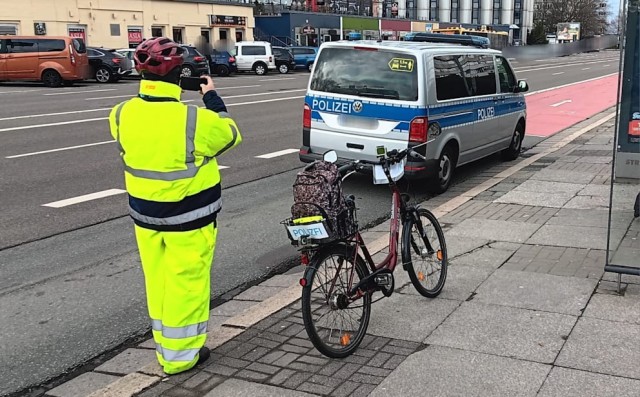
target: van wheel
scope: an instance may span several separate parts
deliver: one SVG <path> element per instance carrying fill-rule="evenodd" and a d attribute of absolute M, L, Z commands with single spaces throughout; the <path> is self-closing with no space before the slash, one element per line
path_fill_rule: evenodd
<path fill-rule="evenodd" d="M 221 77 L 224 77 L 229 75 L 229 68 L 225 65 L 219 65 L 216 69 L 216 74 Z"/>
<path fill-rule="evenodd" d="M 457 161 L 457 154 L 452 145 L 448 145 L 443 150 L 437 162 L 438 170 L 430 187 L 431 191 L 438 194 L 443 193 L 448 189 L 453 179 Z"/>
<path fill-rule="evenodd" d="M 100 83 L 106 83 L 110 82 L 112 78 L 111 73 L 111 72 L 108 68 L 104 67 L 99 67 L 96 71 L 94 76 L 96 81 Z"/>
<path fill-rule="evenodd" d="M 48 70 L 44 71 L 42 76 L 42 80 L 45 86 L 50 87 L 58 87 L 62 85 L 63 81 L 59 73 L 58 73 L 54 70 Z"/>
<path fill-rule="evenodd" d="M 518 158 L 520 154 L 522 146 L 524 135 L 524 129 L 521 123 L 518 123 L 513 134 L 509 147 L 501 152 L 501 158 L 506 161 L 512 161 Z"/>
<path fill-rule="evenodd" d="M 256 75 L 265 75 L 267 72 L 267 66 L 263 63 L 256 63 L 254 66 L 254 71 Z"/>

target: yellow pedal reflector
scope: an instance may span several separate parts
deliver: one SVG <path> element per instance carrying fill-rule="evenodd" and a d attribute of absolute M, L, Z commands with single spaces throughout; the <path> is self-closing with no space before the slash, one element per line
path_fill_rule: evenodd
<path fill-rule="evenodd" d="M 419 281 L 424 281 L 425 277 L 424 273 L 420 271 L 421 272 L 418 272 L 417 276 Z"/>
<path fill-rule="evenodd" d="M 442 250 L 438 250 L 437 253 L 437 259 L 439 260 L 443 260 L 443 255 Z"/>
<path fill-rule="evenodd" d="M 340 338 L 340 343 L 342 346 L 346 346 L 350 344 L 351 335 L 348 333 L 344 333 Z"/>

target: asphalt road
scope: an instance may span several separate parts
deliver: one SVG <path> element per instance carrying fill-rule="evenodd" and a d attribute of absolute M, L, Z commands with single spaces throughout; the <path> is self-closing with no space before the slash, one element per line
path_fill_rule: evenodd
<path fill-rule="evenodd" d="M 124 195 L 113 189 L 123 189 L 122 171 L 115 146 L 111 141 L 106 120 L 110 107 L 138 92 L 136 80 L 111 85 L 83 84 L 68 88 L 48 89 L 36 84 L 0 83 L 0 226 L 0 363 L 0 395 L 41 383 L 148 331 L 142 276 Z M 309 73 L 299 72 L 286 75 L 272 74 L 260 77 L 246 74 L 216 79 L 219 91 L 240 127 L 244 140 L 242 145 L 221 158 L 224 202 L 212 279 L 212 297 L 216 297 L 267 275 L 293 257 L 294 253 L 279 222 L 288 216 L 291 203 L 291 185 L 301 164 L 296 153 L 301 141 L 302 101 Z M 527 80 L 533 92 L 599 77 L 618 72 L 618 52 L 607 51 L 568 57 L 513 63 L 518 78 Z M 361 224 L 371 223 L 385 216 L 389 208 L 389 195 L 386 186 L 372 186 L 367 176 L 356 176 L 347 181 L 346 190 L 359 198 Z M 462 168 L 457 177 L 458 182 L 500 162 L 496 156 Z M 419 201 L 428 197 L 425 188 L 414 183 L 410 191 Z M 105 197 L 79 202 L 77 197 L 97 193 Z M 199 94 L 187 93 L 182 99 L 199 102 Z M 533 146 L 541 138 L 527 137 L 525 147 Z"/>

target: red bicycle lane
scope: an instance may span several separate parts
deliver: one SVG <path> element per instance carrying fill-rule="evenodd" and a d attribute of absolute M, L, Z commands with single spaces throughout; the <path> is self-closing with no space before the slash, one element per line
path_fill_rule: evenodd
<path fill-rule="evenodd" d="M 527 112 L 527 135 L 537 137 L 549 137 L 616 104 L 616 99 L 618 84 L 618 74 L 613 75 L 550 90 L 538 93 L 532 93 L 526 96 Z"/>

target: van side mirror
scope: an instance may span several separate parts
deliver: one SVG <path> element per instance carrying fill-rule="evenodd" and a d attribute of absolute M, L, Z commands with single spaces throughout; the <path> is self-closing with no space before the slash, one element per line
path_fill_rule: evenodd
<path fill-rule="evenodd" d="M 526 81 L 522 80 L 519 80 L 516 88 L 515 92 L 519 93 L 522 92 L 527 92 L 529 89 L 529 87 Z"/>

